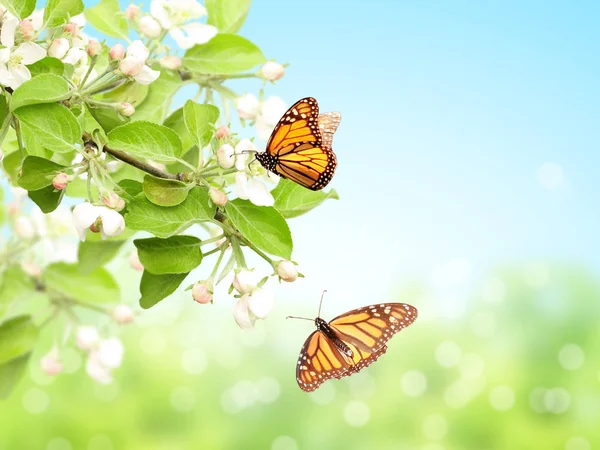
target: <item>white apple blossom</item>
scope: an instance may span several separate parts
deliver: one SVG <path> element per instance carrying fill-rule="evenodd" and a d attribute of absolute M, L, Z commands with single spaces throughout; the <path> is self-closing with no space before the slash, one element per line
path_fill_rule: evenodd
<path fill-rule="evenodd" d="M 48 48 L 48 56 L 56 58 L 61 59 L 65 57 L 70 48 L 70 42 L 65 38 L 57 38 L 59 39 L 54 39 Z"/>
<path fill-rule="evenodd" d="M 108 384 L 112 382 L 112 376 L 111 369 L 103 365 L 100 359 L 98 351 L 93 351 L 89 354 L 86 366 L 86 371 L 91 378 L 95 381 L 101 384 Z"/>
<path fill-rule="evenodd" d="M 152 38 L 156 38 L 160 36 L 162 30 L 161 26 L 156 19 L 151 16 L 145 16 L 140 19 L 140 29 L 145 36 Z"/>
<path fill-rule="evenodd" d="M 240 171 L 236 173 L 236 192 L 239 198 L 248 200 L 257 206 L 274 206 L 274 199 L 271 193 L 263 183 L 254 178 L 249 178 L 245 172 Z"/>
<path fill-rule="evenodd" d="M 75 24 L 79 26 L 81 28 L 85 26 L 86 25 L 86 21 L 84 13 L 80 13 L 80 14 L 73 16 L 70 18 L 70 22 Z"/>
<path fill-rule="evenodd" d="M 261 288 L 257 288 L 252 294 L 245 294 L 235 303 L 233 312 L 236 323 L 243 329 L 252 329 L 256 320 L 266 318 L 273 308 L 275 303 L 274 293 L 270 290 Z"/>
<path fill-rule="evenodd" d="M 234 148 L 229 144 L 224 144 L 218 149 L 216 154 L 218 163 L 221 167 L 225 169 L 232 168 L 235 163 L 235 157 L 234 159 L 235 152 Z"/>
<path fill-rule="evenodd" d="M 101 341 L 99 345 L 97 350 L 99 355 L 99 360 L 101 364 L 108 368 L 112 369 L 120 367 L 123 358 L 124 348 L 120 340 L 115 337 L 114 337 Z"/>
<path fill-rule="evenodd" d="M 282 98 L 277 96 L 271 96 L 260 104 L 256 118 L 256 128 L 258 137 L 264 141 L 268 140 L 274 128 L 287 109 L 286 105 Z"/>
<path fill-rule="evenodd" d="M 63 365 L 59 358 L 58 353 L 58 348 L 55 346 L 41 359 L 40 363 L 42 370 L 48 375 L 53 376 L 57 375 L 63 371 Z"/>
<path fill-rule="evenodd" d="M 151 14 L 161 25 L 165 29 L 171 30 L 172 28 L 177 27 L 191 20 L 200 18 L 206 15 L 207 11 L 201 4 L 194 0 L 152 0 L 150 8 Z"/>
<path fill-rule="evenodd" d="M 250 311 L 248 305 L 248 301 L 249 295 L 246 294 L 239 299 L 235 304 L 233 310 L 234 319 L 240 328 L 245 329 L 249 329 L 253 328 L 256 320 L 256 318 Z"/>
<path fill-rule="evenodd" d="M 100 232 L 103 239 L 121 234 L 124 230 L 125 226 L 123 216 L 116 211 L 102 206 L 95 206 L 87 202 L 77 205 L 73 210 L 73 223 L 78 233 L 81 240 L 84 241 L 88 230 L 99 218 L 101 222 Z"/>
<path fill-rule="evenodd" d="M 160 71 L 153 70 L 148 66 L 145 63 L 149 55 L 149 51 L 141 40 L 135 40 L 128 46 L 125 58 L 120 61 L 119 68 L 124 75 L 132 77 L 139 83 L 145 85 L 149 84 L 156 80 L 160 75 Z"/>
<path fill-rule="evenodd" d="M 18 19 L 12 17 L 3 21 L 0 33 L 0 43 L 4 47 L 0 49 L 0 85 L 16 89 L 23 83 L 31 78 L 31 74 L 26 65 L 32 64 L 40 60 L 46 56 L 46 50 L 39 45 L 33 42 L 24 42 L 15 48 L 15 33 L 19 23 Z"/>
<path fill-rule="evenodd" d="M 259 111 L 260 103 L 258 99 L 253 94 L 247 93 L 236 99 L 235 103 L 238 114 L 241 118 L 254 120 Z"/>
<path fill-rule="evenodd" d="M 84 326 L 86 325 L 77 327 L 76 336 L 76 343 L 78 347 L 84 350 L 90 350 L 96 347 L 100 343 L 100 339 L 98 331 L 95 327 L 91 326 Z"/>
<path fill-rule="evenodd" d="M 29 217 L 23 216 L 19 216 L 16 221 L 14 226 L 15 232 L 18 237 L 22 239 L 28 240 L 32 239 L 36 236 L 36 232 L 35 227 L 33 223 Z"/>
<path fill-rule="evenodd" d="M 169 55 L 162 57 L 159 61 L 160 65 L 164 68 L 172 70 L 175 70 L 182 66 L 182 59 L 179 57 L 175 55 Z"/>
<path fill-rule="evenodd" d="M 250 156 L 250 151 L 256 150 L 256 148 L 252 142 L 248 138 L 241 139 L 236 145 L 235 148 L 236 159 L 235 162 L 235 166 L 238 171 L 243 171 L 247 169 L 247 163 Z"/>
<path fill-rule="evenodd" d="M 252 270 L 244 269 L 240 269 L 235 275 L 233 281 L 233 285 L 236 290 L 241 294 L 248 294 L 253 292 L 258 288 L 258 284 L 262 278 L 259 274 Z"/>
<path fill-rule="evenodd" d="M 211 25 L 199 23 L 190 23 L 178 28 L 174 28 L 170 30 L 170 34 L 180 48 L 184 49 L 188 49 L 198 44 L 199 45 L 204 44 L 211 40 L 218 32 L 217 28 Z"/>

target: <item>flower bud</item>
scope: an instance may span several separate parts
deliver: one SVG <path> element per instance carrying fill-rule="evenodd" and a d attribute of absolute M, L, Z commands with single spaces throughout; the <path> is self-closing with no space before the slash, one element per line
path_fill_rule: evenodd
<path fill-rule="evenodd" d="M 160 36 L 162 29 L 160 25 L 153 17 L 148 15 L 141 18 L 140 23 L 140 29 L 145 36 L 152 38 L 156 38 Z"/>
<path fill-rule="evenodd" d="M 132 104 L 126 102 L 122 102 L 119 108 L 119 113 L 125 117 L 130 117 L 135 113 L 135 109 Z"/>
<path fill-rule="evenodd" d="M 40 364 L 43 371 L 48 375 L 53 376 L 57 375 L 63 371 L 63 366 L 62 362 L 58 359 L 58 349 L 55 347 L 53 347 L 48 354 L 41 358 Z"/>
<path fill-rule="evenodd" d="M 100 341 L 98 330 L 92 326 L 78 326 L 76 333 L 76 343 L 78 347 L 84 350 L 89 350 L 96 346 Z"/>
<path fill-rule="evenodd" d="M 266 289 L 262 288 L 258 288 L 252 293 L 248 299 L 248 306 L 251 312 L 258 318 L 262 319 L 266 318 L 273 308 L 275 304 L 275 296 L 273 291 Z"/>
<path fill-rule="evenodd" d="M 135 270 L 140 272 L 144 270 L 144 268 L 139 258 L 137 248 L 134 248 L 130 254 L 128 260 L 129 263 L 131 267 Z"/>
<path fill-rule="evenodd" d="M 140 8 L 137 5 L 131 4 L 126 7 L 125 11 L 125 15 L 127 19 L 131 20 L 135 18 L 140 12 Z"/>
<path fill-rule="evenodd" d="M 224 192 L 219 189 L 215 188 L 211 188 L 209 192 L 210 199 L 212 200 L 215 205 L 219 206 L 223 206 L 226 204 L 228 200 L 227 196 Z"/>
<path fill-rule="evenodd" d="M 125 49 L 123 45 L 119 43 L 113 45 L 110 50 L 109 53 L 110 60 L 122 60 L 125 54 Z"/>
<path fill-rule="evenodd" d="M 35 228 L 33 222 L 29 218 L 24 216 L 17 217 L 15 224 L 15 232 L 17 235 L 19 237 L 26 240 L 32 239 L 36 234 Z"/>
<path fill-rule="evenodd" d="M 245 294 L 238 300 L 234 306 L 233 311 L 234 318 L 239 327 L 243 329 L 253 329 L 256 319 L 250 312 L 248 307 L 248 303 L 249 295 Z"/>
<path fill-rule="evenodd" d="M 201 304 L 206 304 L 211 303 L 213 298 L 211 288 L 208 283 L 205 282 L 201 283 L 197 283 L 193 286 L 192 291 L 192 296 L 195 301 Z"/>
<path fill-rule="evenodd" d="M 78 35 L 80 30 L 79 25 L 75 23 L 71 22 L 66 24 L 65 23 L 64 28 L 63 27 L 65 33 L 68 33 L 74 36 Z"/>
<path fill-rule="evenodd" d="M 167 69 L 174 70 L 178 69 L 182 64 L 182 59 L 179 57 L 175 55 L 168 55 L 170 56 L 166 56 L 162 57 L 159 61 L 162 67 Z"/>
<path fill-rule="evenodd" d="M 19 30 L 23 36 L 24 40 L 30 40 L 34 37 L 35 33 L 34 27 L 31 21 L 27 19 L 23 19 L 19 24 Z"/>
<path fill-rule="evenodd" d="M 94 39 L 90 39 L 87 46 L 87 51 L 88 55 L 92 57 L 101 53 L 102 49 L 101 45 L 98 41 Z"/>
<path fill-rule="evenodd" d="M 224 144 L 218 149 L 217 154 L 217 159 L 220 166 L 225 169 L 231 168 L 235 165 L 234 152 L 234 148 L 228 144 Z"/>
<path fill-rule="evenodd" d="M 40 276 L 42 270 L 40 266 L 37 264 L 33 262 L 22 262 L 21 265 L 22 270 L 28 275 L 32 277 L 36 278 Z"/>
<path fill-rule="evenodd" d="M 230 132 L 229 128 L 226 126 L 220 126 L 216 131 L 215 135 L 218 139 L 229 138 L 231 133 Z"/>
<path fill-rule="evenodd" d="M 121 364 L 124 351 L 124 347 L 119 339 L 115 337 L 104 340 L 101 341 L 98 347 L 98 354 L 100 363 L 104 366 L 113 369 L 119 367 Z"/>
<path fill-rule="evenodd" d="M 48 55 L 52 57 L 60 59 L 64 58 L 68 51 L 70 47 L 69 41 L 65 38 L 60 38 L 53 40 L 51 44 L 48 48 Z"/>
<path fill-rule="evenodd" d="M 290 261 L 284 260 L 279 262 L 277 266 L 277 273 L 281 280 L 288 282 L 292 282 L 296 280 L 298 276 L 298 272 L 295 264 Z"/>
<path fill-rule="evenodd" d="M 137 58 L 131 58 L 127 57 L 129 58 L 122 59 L 119 64 L 119 68 L 122 73 L 127 76 L 133 77 L 139 74 L 144 66 L 144 62 Z"/>
<path fill-rule="evenodd" d="M 261 280 L 261 278 L 256 272 L 245 269 L 241 269 L 240 271 L 235 274 L 233 281 L 233 286 L 239 293 L 244 294 L 251 293 L 257 289 L 257 285 Z"/>
<path fill-rule="evenodd" d="M 58 190 L 63 190 L 67 187 L 68 181 L 68 177 L 66 173 L 62 172 L 61 172 L 57 174 L 56 174 L 52 182 L 54 188 Z"/>
<path fill-rule="evenodd" d="M 235 101 L 237 111 L 240 118 L 247 119 L 254 119 L 258 113 L 259 109 L 259 100 L 252 94 L 244 94 Z"/>
<path fill-rule="evenodd" d="M 280 79 L 284 76 L 285 68 L 280 64 L 273 61 L 269 61 L 263 65 L 261 69 L 261 72 L 264 78 L 269 81 L 275 81 Z"/>
<path fill-rule="evenodd" d="M 114 308 L 112 312 L 112 316 L 115 321 L 120 324 L 128 324 L 134 321 L 135 314 L 133 309 L 129 306 L 125 304 L 119 304 Z"/>

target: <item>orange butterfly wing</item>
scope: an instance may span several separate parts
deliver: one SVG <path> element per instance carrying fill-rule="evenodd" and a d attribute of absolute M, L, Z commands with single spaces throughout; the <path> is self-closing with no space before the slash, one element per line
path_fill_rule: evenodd
<path fill-rule="evenodd" d="M 300 388 L 307 392 L 313 391 L 328 379 L 348 376 L 358 372 L 371 364 L 387 351 L 386 343 L 393 335 L 414 322 L 417 316 L 417 309 L 410 305 L 401 303 L 385 303 L 356 309 L 341 315 L 332 320 L 329 325 L 336 335 L 352 352 L 352 356 L 347 355 L 340 351 L 326 334 L 318 330 L 312 333 L 306 341 L 301 351 L 297 367 L 297 380 Z"/>
<path fill-rule="evenodd" d="M 269 139 L 265 152 L 257 154 L 257 158 L 264 167 L 309 189 L 318 190 L 326 186 L 333 176 L 337 163 L 335 155 L 331 149 L 332 136 L 339 123 L 339 113 L 332 118 L 328 112 L 320 121 L 318 104 L 314 98 L 309 97 L 300 100 L 290 107 L 277 124 Z M 324 126 L 322 136 L 320 125 Z"/>

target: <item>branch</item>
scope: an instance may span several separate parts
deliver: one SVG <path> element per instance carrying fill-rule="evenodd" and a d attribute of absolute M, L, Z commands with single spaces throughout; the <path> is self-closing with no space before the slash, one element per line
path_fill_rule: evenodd
<path fill-rule="evenodd" d="M 137 159 L 120 150 L 111 148 L 105 145 L 103 151 L 122 161 L 147 173 L 159 178 L 169 179 L 183 181 L 184 179 L 185 173 L 172 174 L 157 168 L 147 163 Z M 86 146 L 90 146 L 97 147 L 89 133 L 84 133 L 83 137 Z"/>

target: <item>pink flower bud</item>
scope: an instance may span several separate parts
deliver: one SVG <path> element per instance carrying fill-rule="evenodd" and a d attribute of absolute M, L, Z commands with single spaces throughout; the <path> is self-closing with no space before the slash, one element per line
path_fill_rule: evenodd
<path fill-rule="evenodd" d="M 230 137 L 230 133 L 231 135 L 229 128 L 226 126 L 220 126 L 217 130 L 215 134 L 215 136 L 219 139 L 221 139 Z"/>
<path fill-rule="evenodd" d="M 290 261 L 284 260 L 279 262 L 277 266 L 277 273 L 281 280 L 288 282 L 292 282 L 296 280 L 298 276 L 298 272 L 294 263 Z"/>
<path fill-rule="evenodd" d="M 138 253 L 136 248 L 134 248 L 130 254 L 128 260 L 129 263 L 131 267 L 135 270 L 140 272 L 144 270 L 144 268 L 139 258 Z"/>
<path fill-rule="evenodd" d="M 40 266 L 33 262 L 22 262 L 21 265 L 22 270 L 28 275 L 36 278 L 40 276 L 42 270 Z"/>
<path fill-rule="evenodd" d="M 124 304 L 120 304 L 115 307 L 112 312 L 112 316 L 115 321 L 120 324 L 128 324 L 134 321 L 135 314 L 133 310 L 130 306 Z"/>
<path fill-rule="evenodd" d="M 96 346 L 100 343 L 100 339 L 98 331 L 95 327 L 91 326 L 79 326 L 76 332 L 76 343 L 78 347 L 84 350 L 89 350 Z"/>
<path fill-rule="evenodd" d="M 169 55 L 171 56 L 165 56 L 159 60 L 162 67 L 167 69 L 174 70 L 178 69 L 182 64 L 182 60 L 180 57 L 173 55 Z"/>
<path fill-rule="evenodd" d="M 206 283 L 196 283 L 192 289 L 192 296 L 195 301 L 201 304 L 207 304 L 212 302 L 212 292 L 210 286 Z"/>
<path fill-rule="evenodd" d="M 280 79 L 284 76 L 285 68 L 280 64 L 272 61 L 268 61 L 270 62 L 265 63 L 261 69 L 261 72 L 264 78 L 269 81 L 275 81 Z"/>
<path fill-rule="evenodd" d="M 53 347 L 50 352 L 43 357 L 40 362 L 41 367 L 44 372 L 48 375 L 53 376 L 57 375 L 63 371 L 63 366 L 62 362 L 58 359 L 58 349 L 55 347 Z"/>
<path fill-rule="evenodd" d="M 140 29 L 142 33 L 148 37 L 152 38 L 156 38 L 160 36 L 162 29 L 160 25 L 153 17 L 148 15 L 141 18 L 140 23 Z"/>
<path fill-rule="evenodd" d="M 125 54 L 125 49 L 123 45 L 119 43 L 118 43 L 114 45 L 113 45 L 110 50 L 109 52 L 109 56 L 111 60 L 122 60 Z"/>
<path fill-rule="evenodd" d="M 144 66 L 144 62 L 138 58 L 132 58 L 128 57 L 121 60 L 119 64 L 119 68 L 124 75 L 128 76 L 133 77 L 139 74 Z"/>
<path fill-rule="evenodd" d="M 66 173 L 62 172 L 59 172 L 53 179 L 52 183 L 54 188 L 58 190 L 63 190 L 67 187 L 68 181 L 68 177 Z"/>
<path fill-rule="evenodd" d="M 119 195 L 113 192 L 110 192 L 102 196 L 103 203 L 109 208 L 120 211 L 125 207 L 124 201 Z"/>
<path fill-rule="evenodd" d="M 102 50 L 102 46 L 101 45 L 98 41 L 94 39 L 90 39 L 87 46 L 87 52 L 89 56 L 94 56 L 100 54 Z"/>
<path fill-rule="evenodd" d="M 218 150 L 216 154 L 219 165 L 223 168 L 227 169 L 233 167 L 235 163 L 234 154 L 235 152 L 233 147 L 229 144 L 223 144 Z"/>
<path fill-rule="evenodd" d="M 125 11 L 125 15 L 127 19 L 131 20 L 135 18 L 140 12 L 140 8 L 137 5 L 131 4 L 126 7 Z"/>
<path fill-rule="evenodd" d="M 122 102 L 119 108 L 119 113 L 124 116 L 126 117 L 130 117 L 135 113 L 135 109 L 132 104 L 126 102 Z"/>
<path fill-rule="evenodd" d="M 214 204 L 218 206 L 223 206 L 227 203 L 228 199 L 226 194 L 222 191 L 219 189 L 215 188 L 211 188 L 209 192 L 209 195 Z"/>
<path fill-rule="evenodd" d="M 75 23 L 71 22 L 64 25 L 64 32 L 70 34 L 74 36 L 78 35 L 80 30 L 79 26 Z"/>
<path fill-rule="evenodd" d="M 19 24 L 19 30 L 23 36 L 24 40 L 30 40 L 34 37 L 35 33 L 35 31 L 33 25 L 31 21 L 27 19 L 23 19 Z"/>
<path fill-rule="evenodd" d="M 68 51 L 70 47 L 69 41 L 65 38 L 60 38 L 53 40 L 51 44 L 48 48 L 48 55 L 52 57 L 60 59 L 64 58 Z"/>

